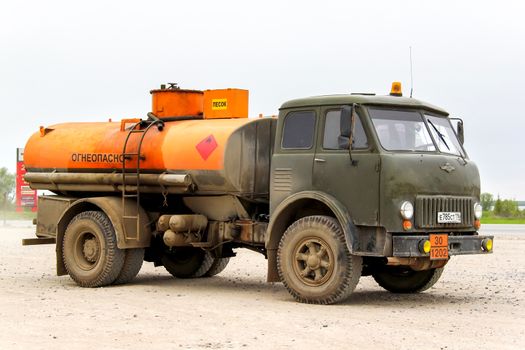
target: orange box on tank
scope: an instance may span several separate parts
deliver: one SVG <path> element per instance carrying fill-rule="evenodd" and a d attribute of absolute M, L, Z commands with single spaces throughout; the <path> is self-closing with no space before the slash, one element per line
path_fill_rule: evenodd
<path fill-rule="evenodd" d="M 204 90 L 204 119 L 230 118 L 248 118 L 248 98 L 249 94 L 248 90 L 228 88 L 228 89 Z"/>
<path fill-rule="evenodd" d="M 197 116 L 203 114 L 203 92 L 198 90 L 187 90 L 178 88 L 175 84 L 172 84 L 167 88 L 163 85 L 161 89 L 151 90 L 152 98 L 152 113 L 160 118 L 190 116 Z"/>

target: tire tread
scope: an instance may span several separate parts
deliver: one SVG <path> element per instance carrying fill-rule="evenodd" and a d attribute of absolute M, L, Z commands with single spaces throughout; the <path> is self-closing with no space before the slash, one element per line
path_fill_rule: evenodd
<path fill-rule="evenodd" d="M 428 281 L 422 281 L 410 287 L 402 286 L 397 286 L 393 285 L 391 281 L 388 281 L 388 276 L 386 280 L 380 273 L 374 273 L 373 276 L 374 280 L 384 289 L 393 293 L 419 293 L 427 290 L 434 286 L 440 278 L 444 270 L 443 266 L 440 268 L 435 268 L 431 273 L 431 275 Z"/>
<path fill-rule="evenodd" d="M 215 258 L 211 266 L 208 271 L 204 274 L 204 277 L 211 277 L 216 275 L 220 273 L 225 269 L 229 262 L 230 258 Z"/>
<path fill-rule="evenodd" d="M 113 283 L 113 284 L 117 285 L 121 284 L 125 284 L 131 281 L 139 272 L 142 266 L 144 260 L 145 248 L 136 248 L 134 249 L 126 249 L 124 263 L 121 271 Z"/>

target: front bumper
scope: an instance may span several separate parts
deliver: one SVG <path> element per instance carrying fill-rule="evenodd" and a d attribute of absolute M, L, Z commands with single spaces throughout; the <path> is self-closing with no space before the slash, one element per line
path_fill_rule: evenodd
<path fill-rule="evenodd" d="M 484 239 L 489 239 L 493 240 L 494 236 L 465 235 L 461 236 L 456 236 L 450 235 L 448 238 L 448 255 L 455 255 L 478 254 L 488 254 L 492 253 L 492 250 L 488 251 L 484 249 L 482 243 Z M 407 235 L 393 235 L 393 257 L 428 257 L 429 253 L 424 253 L 420 251 L 419 246 L 420 242 L 429 239 L 429 235 L 405 236 Z"/>

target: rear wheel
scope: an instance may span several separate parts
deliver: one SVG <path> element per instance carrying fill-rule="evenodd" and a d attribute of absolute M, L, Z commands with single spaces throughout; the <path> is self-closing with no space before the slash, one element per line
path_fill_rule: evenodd
<path fill-rule="evenodd" d="M 323 216 L 308 216 L 295 222 L 286 230 L 279 244 L 277 262 L 280 279 L 293 297 L 300 302 L 316 304 L 330 304 L 339 302 L 347 298 L 355 288 L 360 278 L 362 267 L 362 257 L 351 255 L 347 247 L 344 234 L 337 220 L 331 217 Z"/>
<path fill-rule="evenodd" d="M 140 270 L 143 263 L 144 258 L 145 250 L 144 248 L 138 248 L 134 249 L 125 249 L 125 257 L 122 269 L 113 284 L 124 284 L 129 282 L 137 275 Z"/>
<path fill-rule="evenodd" d="M 187 247 L 180 247 L 178 248 L 173 248 L 170 250 L 165 251 L 162 257 L 162 262 L 167 271 L 175 277 L 180 278 L 192 278 L 201 277 L 209 270 L 215 260 L 210 253 L 199 248 Z"/>
<path fill-rule="evenodd" d="M 74 217 L 69 224 L 65 232 L 63 240 L 63 259 L 66 269 L 73 280 L 79 285 L 83 287 L 98 287 L 108 285 L 115 281 L 122 269 L 125 257 L 125 252 L 117 247 L 117 242 L 115 232 L 110 220 L 105 213 L 98 211 L 87 211 L 79 214 Z"/>
<path fill-rule="evenodd" d="M 438 268 L 421 271 L 415 271 L 407 267 L 395 267 L 385 266 L 378 271 L 373 273 L 373 276 L 375 280 L 380 286 L 389 291 L 395 293 L 415 293 L 424 291 L 432 287 L 440 278 L 445 268 Z"/>
<path fill-rule="evenodd" d="M 229 262 L 230 258 L 215 258 L 209 270 L 205 273 L 204 277 L 211 277 L 216 275 L 220 273 L 225 269 Z"/>

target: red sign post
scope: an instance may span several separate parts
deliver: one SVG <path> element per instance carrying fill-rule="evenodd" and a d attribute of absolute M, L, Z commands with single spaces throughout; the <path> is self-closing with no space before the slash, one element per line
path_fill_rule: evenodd
<path fill-rule="evenodd" d="M 16 211 L 22 211 L 26 208 L 30 208 L 33 212 L 37 211 L 37 191 L 30 188 L 29 184 L 24 180 L 24 176 L 26 173 L 26 171 L 23 160 L 24 148 L 17 148 L 17 161 L 16 184 Z"/>

